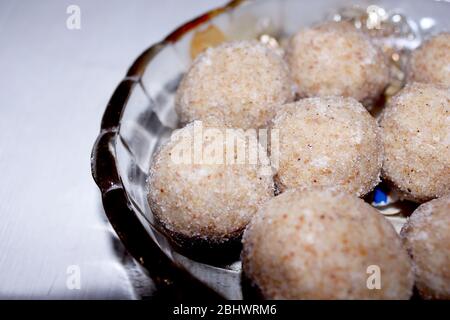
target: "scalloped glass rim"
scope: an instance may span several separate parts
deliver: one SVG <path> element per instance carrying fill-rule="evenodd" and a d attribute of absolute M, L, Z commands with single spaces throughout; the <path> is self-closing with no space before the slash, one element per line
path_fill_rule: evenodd
<path fill-rule="evenodd" d="M 212 24 L 225 33 L 227 39 L 247 39 L 266 34 L 276 37 L 292 33 L 300 27 L 320 21 L 342 7 L 359 6 L 365 9 L 368 5 L 376 4 L 388 10 L 405 15 L 413 21 L 418 21 L 422 18 L 433 18 L 432 32 L 450 28 L 448 17 L 450 5 L 441 1 L 421 0 L 374 1 L 340 0 L 322 0 L 310 2 L 291 0 L 235 0 L 220 8 L 210 11 L 183 25 L 144 52 L 133 64 L 109 101 L 102 120 L 101 131 L 93 148 L 91 162 L 93 177 L 101 191 L 105 213 L 123 243 L 132 256 L 146 267 L 158 287 L 164 289 L 176 279 L 182 282 L 187 293 L 194 285 L 207 296 L 212 293 L 207 287 L 211 288 L 223 298 L 242 299 L 240 266 L 239 262 L 226 265 L 213 265 L 197 262 L 177 252 L 154 221 L 146 199 L 146 181 L 152 153 L 157 146 L 168 137 L 177 124 L 177 119 L 173 109 L 173 96 L 181 76 L 187 68 L 191 60 L 189 48 L 194 32 Z M 201 287 L 199 281 L 207 286 Z"/>

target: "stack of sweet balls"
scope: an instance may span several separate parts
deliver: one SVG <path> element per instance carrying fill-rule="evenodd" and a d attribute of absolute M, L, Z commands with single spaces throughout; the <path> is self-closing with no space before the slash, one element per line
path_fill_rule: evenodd
<path fill-rule="evenodd" d="M 242 239 L 243 247 L 241 255 L 244 275 L 265 299 L 410 299 L 414 286 L 422 298 L 450 300 L 450 33 L 443 33 L 433 36 L 412 52 L 405 87 L 387 102 L 379 119 L 375 119 L 367 110 L 383 93 L 390 81 L 388 63 L 383 53 L 367 35 L 346 22 L 329 22 L 301 30 L 291 37 L 286 53 L 281 53 L 257 41 L 228 42 L 207 50 L 198 56 L 182 79 L 176 95 L 176 110 L 183 125 L 156 153 L 150 170 L 148 200 L 157 222 L 174 237 L 192 243 L 207 243 L 215 250 Z M 361 198 L 373 190 L 382 179 L 393 186 L 403 198 L 421 204 L 408 220 L 399 236 L 385 217 Z M 277 163 L 267 170 L 273 160 L 273 148 L 266 148 L 264 143 L 251 143 L 244 130 L 265 128 L 276 133 L 277 154 Z M 223 138 L 231 128 L 251 153 L 260 155 L 257 161 L 236 161 L 235 149 L 223 148 L 228 140 Z M 196 146 L 210 157 L 197 156 L 186 146 Z"/>

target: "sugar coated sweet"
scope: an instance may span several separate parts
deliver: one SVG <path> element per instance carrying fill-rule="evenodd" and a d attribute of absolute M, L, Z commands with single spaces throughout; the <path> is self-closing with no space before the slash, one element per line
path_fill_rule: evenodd
<path fill-rule="evenodd" d="M 403 198 L 419 202 L 423 202 L 443 195 L 450 192 L 450 88 L 429 84 L 412 83 L 408 85 L 392 98 L 384 110 L 380 122 L 383 132 L 383 139 L 385 154 L 383 169 L 383 176 L 398 188 Z"/>
<path fill-rule="evenodd" d="M 287 104 L 280 108 L 272 123 L 271 128 L 279 131 L 279 166 L 276 176 L 277 185 L 282 191 L 286 189 L 311 186 L 340 186 L 349 192 L 360 196 L 364 195 L 370 191 L 379 183 L 383 152 L 379 130 L 376 121 L 360 103 L 352 98 L 330 97 L 306 98 L 294 103 Z"/>
<path fill-rule="evenodd" d="M 274 191 L 272 175 L 262 169 L 267 158 L 263 159 L 265 150 L 258 143 L 254 144 L 248 143 L 246 147 L 249 153 L 258 153 L 260 158 L 254 163 L 248 161 L 234 162 L 234 148 L 228 149 L 225 138 L 226 130 L 221 122 L 209 121 L 196 121 L 175 132 L 170 141 L 163 145 L 155 155 L 150 169 L 148 201 L 153 212 L 158 221 L 168 230 L 172 233 L 190 239 L 200 239 L 215 243 L 222 243 L 239 237 L 259 206 L 274 195 Z M 245 139 L 241 132 L 233 131 L 237 138 Z M 201 154 L 191 146 L 196 144 L 201 146 Z"/>
<path fill-rule="evenodd" d="M 327 22 L 318 26 L 301 30 L 291 38 L 287 53 L 287 59 L 300 96 L 305 97 L 335 95 L 352 97 L 368 106 L 379 97 L 389 82 L 389 70 L 385 57 L 378 47 L 373 44 L 368 36 L 358 30 L 351 24 L 347 22 Z"/>
<path fill-rule="evenodd" d="M 438 84 L 446 86 L 450 86 L 450 32 L 445 32 L 437 35 L 424 42 L 422 46 L 415 50 L 412 54 L 410 61 L 409 70 L 408 69 L 410 81 L 413 81 Z"/>
<path fill-rule="evenodd" d="M 227 125 L 243 128 L 258 128 L 266 125 L 273 116 L 279 105 L 294 99 L 293 87 L 287 65 L 279 53 L 267 46 L 256 41 L 237 41 L 226 43 L 214 48 L 210 48 L 196 59 L 182 80 L 176 95 L 176 110 L 182 123 L 213 116 L 223 119 Z"/>
<path fill-rule="evenodd" d="M 401 240 L 389 222 L 375 209 L 357 197 L 335 189 L 312 188 L 307 190 L 291 190 L 268 201 L 254 217 L 244 233 L 242 258 L 245 275 L 266 299 L 408 299 L 412 295 L 413 277 L 410 258 L 402 246 Z"/>
<path fill-rule="evenodd" d="M 413 261 L 416 279 L 416 286 L 421 296 L 427 299 L 450 299 L 450 196 L 449 195 L 436 199 L 421 205 L 411 216 L 403 228 L 401 234 L 404 239 L 405 245 L 412 257 Z"/>

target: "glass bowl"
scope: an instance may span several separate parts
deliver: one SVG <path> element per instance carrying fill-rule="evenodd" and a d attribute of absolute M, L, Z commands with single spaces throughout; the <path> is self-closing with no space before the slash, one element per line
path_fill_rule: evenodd
<path fill-rule="evenodd" d="M 160 295 L 166 295 L 172 298 L 239 299 L 243 298 L 240 260 L 224 263 L 206 263 L 185 254 L 155 222 L 147 201 L 147 179 L 153 152 L 163 142 L 170 137 L 171 132 L 179 125 L 174 109 L 174 95 L 180 80 L 195 56 L 203 49 L 226 40 L 257 39 L 275 46 L 282 45 L 285 39 L 302 27 L 330 19 L 338 20 L 347 19 L 373 36 L 383 47 L 392 60 L 392 70 L 395 77 L 389 95 L 401 87 L 403 80 L 401 68 L 410 50 L 416 48 L 425 36 L 450 28 L 450 4 L 442 1 L 422 0 L 359 0 L 318 0 L 314 1 L 276 0 L 242 1 L 237 0 L 186 23 L 174 31 L 162 41 L 155 44 L 139 56 L 115 91 L 106 108 L 101 124 L 101 130 L 93 149 L 91 161 L 93 176 L 101 192 L 105 212 L 113 227 L 131 255 L 145 267 L 154 281 Z M 377 195 L 372 194 L 365 198 L 390 219 L 398 231 L 407 215 L 416 207 L 410 203 L 397 201 L 395 193 L 385 193 L 386 187 L 381 187 L 375 192 L 382 193 L 382 201 L 377 200 Z M 379 24 L 382 30 L 390 29 L 383 33 L 373 24 Z"/>

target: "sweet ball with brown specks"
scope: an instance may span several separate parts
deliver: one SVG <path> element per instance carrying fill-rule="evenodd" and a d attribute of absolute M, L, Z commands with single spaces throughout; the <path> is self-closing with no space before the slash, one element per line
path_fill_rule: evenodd
<path fill-rule="evenodd" d="M 383 92 L 389 81 L 389 70 L 387 62 L 381 50 L 373 44 L 368 36 L 357 29 L 349 22 L 327 22 L 317 26 L 301 30 L 291 38 L 287 53 L 287 60 L 297 87 L 298 94 L 302 97 L 322 96 L 335 95 L 340 96 L 353 97 L 367 106 L 371 105 Z"/>
<path fill-rule="evenodd" d="M 254 217 L 244 233 L 242 258 L 244 275 L 265 299 L 407 299 L 411 297 L 413 285 L 413 275 L 410 258 L 402 246 L 401 240 L 390 223 L 375 209 L 357 197 L 334 189 L 312 188 L 303 190 L 290 190 L 266 202 Z M 376 273 L 381 282 L 378 283 L 370 277 Z"/>
<path fill-rule="evenodd" d="M 212 116 L 222 119 L 227 125 L 240 128 L 257 128 L 265 126 L 273 116 L 278 106 L 282 104 L 293 100 L 294 94 L 292 83 L 287 65 L 280 54 L 273 49 L 256 41 L 236 41 L 225 43 L 217 47 L 208 49 L 196 59 L 182 80 L 176 95 L 176 110 L 181 122 L 184 123 Z"/>
<path fill-rule="evenodd" d="M 182 239 L 205 241 L 212 244 L 222 244 L 239 238 L 245 227 L 260 205 L 274 195 L 273 177 L 265 166 L 269 166 L 264 149 L 258 144 L 247 143 L 246 149 L 249 155 L 258 153 L 259 157 L 256 162 L 234 157 L 234 148 L 228 148 L 226 137 L 226 128 L 221 122 L 209 118 L 205 121 L 195 121 L 176 131 L 170 140 L 159 148 L 150 167 L 148 201 L 157 221 L 172 234 Z M 245 141 L 246 137 L 240 131 L 233 131 L 236 138 Z M 196 149 L 193 145 L 199 145 L 201 149 Z"/>
<path fill-rule="evenodd" d="M 450 300 L 450 194 L 441 198 L 436 199 L 421 205 L 410 217 L 401 232 L 406 248 L 412 256 L 416 280 L 416 286 L 421 296 L 426 299 L 443 299 Z"/>
<path fill-rule="evenodd" d="M 287 189 L 314 186 L 339 186 L 350 193 L 360 196 L 367 194 L 380 182 L 380 173 L 383 154 L 380 134 L 377 122 L 361 104 L 353 98 L 330 97 L 308 98 L 282 106 L 273 120 L 271 126 L 271 130 L 278 130 L 279 139 L 278 150 L 272 148 L 271 152 L 279 154 L 278 168 L 275 179 L 279 188 L 283 191 Z"/>
<path fill-rule="evenodd" d="M 409 80 L 412 81 L 428 83 L 432 83 L 445 86 L 450 86 L 450 32 L 445 32 L 434 36 L 429 39 L 413 52 L 410 61 L 408 72 Z"/>
<path fill-rule="evenodd" d="M 401 194 L 402 198 L 418 202 L 423 202 L 443 195 L 450 192 L 450 88 L 429 84 L 413 83 L 408 85 L 392 98 L 384 110 L 380 120 L 385 154 L 383 166 L 383 176 L 398 188 Z"/>

